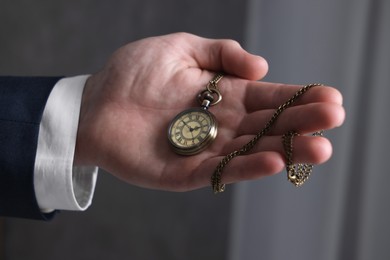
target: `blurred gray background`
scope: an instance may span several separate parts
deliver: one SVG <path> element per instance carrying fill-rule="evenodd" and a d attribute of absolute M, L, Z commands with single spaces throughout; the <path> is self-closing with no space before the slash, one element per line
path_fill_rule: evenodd
<path fill-rule="evenodd" d="M 100 172 L 93 204 L 85 213 L 63 212 L 49 223 L 17 219 L 2 219 L 0 226 L 0 259 L 187 259 L 273 260 L 288 259 L 294 260 L 365 259 L 390 259 L 390 223 L 389 187 L 390 177 L 388 166 L 390 142 L 388 132 L 390 125 L 388 106 L 390 98 L 390 0 L 199 0 L 195 1 L 183 0 L 54 1 L 0 0 L 0 75 L 74 75 L 92 73 L 101 68 L 110 53 L 125 43 L 145 37 L 179 31 L 186 31 L 206 37 L 235 39 L 252 52 L 263 56 L 269 61 L 270 71 L 265 80 L 301 84 L 320 82 L 337 87 L 344 94 L 347 119 L 344 127 L 327 132 L 334 145 L 334 156 L 329 162 L 314 169 L 314 173 L 306 185 L 298 190 L 287 182 L 285 173 L 261 180 L 233 185 L 221 196 L 215 196 L 207 189 L 186 193 L 161 192 L 141 189 L 120 182 L 104 172 Z"/>

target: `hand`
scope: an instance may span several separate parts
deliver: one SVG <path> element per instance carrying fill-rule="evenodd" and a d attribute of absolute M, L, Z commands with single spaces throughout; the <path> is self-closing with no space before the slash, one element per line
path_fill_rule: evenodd
<path fill-rule="evenodd" d="M 138 186 L 156 189 L 183 191 L 195 189 L 210 185 L 210 178 L 215 168 L 223 156 L 240 147 L 250 140 L 256 133 L 262 129 L 277 107 L 291 97 L 302 86 L 297 86 L 253 81 L 260 79 L 267 73 L 268 67 L 265 59 L 247 53 L 236 42 L 229 40 L 211 40 L 184 33 L 179 33 L 165 36 L 145 39 L 126 45 L 114 53 L 102 71 L 93 75 L 88 79 L 83 96 L 76 148 L 75 163 L 79 165 L 96 165 L 125 181 Z M 272 131 L 260 141 L 256 147 L 247 155 L 236 158 L 223 170 L 222 183 L 228 183 L 259 178 L 280 172 L 284 167 L 284 155 L 281 138 L 284 133 L 292 129 L 302 133 L 307 133 L 340 126 L 344 119 L 341 94 L 335 89 L 330 87 L 316 87 L 309 91 L 281 115 Z M 216 73 L 222 71 L 227 75 L 218 84 L 223 96 L 223 102 L 209 109 L 217 118 L 219 124 L 218 135 L 213 144 L 200 154 L 186 157 L 175 154 L 170 147 L 167 138 L 167 127 L 174 116 L 183 110 L 198 105 L 195 98 L 198 93 L 204 89 L 208 82 Z M 331 157 L 332 147 L 327 138 L 301 136 L 294 139 L 294 157 L 296 162 L 323 163 Z"/>

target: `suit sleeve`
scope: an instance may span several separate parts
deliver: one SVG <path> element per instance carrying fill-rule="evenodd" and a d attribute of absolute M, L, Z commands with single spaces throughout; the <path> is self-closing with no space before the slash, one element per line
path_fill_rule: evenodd
<path fill-rule="evenodd" d="M 40 123 L 47 100 L 53 87 L 60 78 L 56 77 L 0 77 L 0 215 L 7 216 L 35 219 L 50 219 L 55 213 L 45 214 L 41 213 L 36 200 L 34 189 L 34 167 Z"/>

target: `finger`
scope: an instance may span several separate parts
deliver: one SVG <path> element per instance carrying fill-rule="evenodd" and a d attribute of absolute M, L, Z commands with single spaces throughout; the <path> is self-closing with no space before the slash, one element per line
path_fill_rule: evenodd
<path fill-rule="evenodd" d="M 222 183 L 232 183 L 240 181 L 259 179 L 263 177 L 272 175 L 281 172 L 285 166 L 285 157 L 282 145 L 281 137 L 271 137 L 262 139 L 262 143 L 258 144 L 253 153 L 251 153 L 233 158 L 225 167 L 222 172 Z M 293 159 L 294 163 L 313 163 L 317 164 L 322 163 L 329 159 L 332 152 L 332 148 L 330 142 L 325 138 L 317 137 L 298 136 L 294 138 L 294 146 Z M 217 166 L 223 157 L 220 156 L 209 159 L 201 164 L 188 180 L 187 189 L 194 189 L 210 185 L 210 179 Z M 236 141 L 238 142 L 231 145 L 240 147 L 239 142 L 247 141 L 251 138 L 248 137 Z"/>
<path fill-rule="evenodd" d="M 228 74 L 251 80 L 258 80 L 264 77 L 268 70 L 268 65 L 265 59 L 259 56 L 250 54 L 241 47 L 239 43 L 233 40 L 216 40 L 203 38 L 192 35 L 187 35 L 189 44 L 191 43 L 192 54 L 197 63 L 200 68 L 215 71 L 222 71 Z"/>
<path fill-rule="evenodd" d="M 339 126 L 343 123 L 345 116 L 345 111 L 340 105 L 332 103 L 312 103 L 305 105 L 291 107 L 282 112 L 268 134 L 280 135 L 292 130 L 296 131 L 302 134 L 304 134 L 321 130 L 331 129 Z M 251 134 L 255 134 L 262 130 L 267 122 L 269 121 L 275 112 L 274 110 L 265 110 L 261 111 L 255 112 L 244 117 L 237 130 L 237 136 Z"/>
<path fill-rule="evenodd" d="M 277 173 L 283 170 L 285 165 L 283 157 L 278 152 L 261 152 L 259 153 L 246 155 L 237 157 L 231 160 L 227 166 L 222 170 L 222 182 L 227 184 L 240 181 L 257 179 Z M 223 157 L 214 157 L 203 162 L 187 179 L 187 184 L 178 186 L 182 188 L 177 191 L 188 190 L 201 188 L 207 186 L 211 186 L 211 178 L 217 166 Z"/>
<path fill-rule="evenodd" d="M 332 146 L 329 140 L 323 137 L 315 136 L 305 136 L 301 135 L 299 136 L 295 136 L 293 140 L 293 161 L 296 163 L 304 163 L 319 164 L 323 163 L 329 159 L 332 153 Z M 284 157 L 285 153 L 283 144 L 283 140 L 282 136 L 265 136 L 259 140 L 252 149 L 245 154 L 252 154 L 264 152 L 275 152 L 280 154 Z M 235 139 L 226 146 L 225 146 L 223 150 L 223 154 L 228 154 L 233 151 L 239 150 L 246 144 L 253 139 L 254 135 L 248 135 L 246 136 L 242 136 Z"/>
<path fill-rule="evenodd" d="M 303 86 L 299 85 L 289 85 L 264 82 L 251 82 L 247 84 L 245 96 L 244 97 L 244 103 L 248 112 L 250 112 L 262 109 L 275 109 L 287 101 Z M 317 86 L 312 88 L 296 100 L 293 105 L 307 104 L 313 102 L 326 102 L 338 104 L 342 105 L 342 95 L 338 90 L 332 87 Z"/>
<path fill-rule="evenodd" d="M 281 172 L 285 166 L 285 156 L 281 153 L 273 151 L 265 151 L 234 158 L 223 170 L 221 182 L 226 184 L 240 181 L 257 179 L 275 174 Z M 294 146 L 293 159 L 294 163 L 322 163 L 329 159 L 332 152 L 331 145 L 325 138 L 315 137 L 300 137 L 298 138 L 294 138 Z M 307 138 L 312 138 L 312 141 L 310 145 L 306 145 L 308 141 Z M 303 141 L 306 144 L 302 144 Z"/>

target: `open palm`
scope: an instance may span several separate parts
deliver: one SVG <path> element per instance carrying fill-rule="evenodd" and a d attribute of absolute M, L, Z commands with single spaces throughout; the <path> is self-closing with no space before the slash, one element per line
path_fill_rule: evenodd
<path fill-rule="evenodd" d="M 146 39 L 121 47 L 111 58 L 103 70 L 91 76 L 87 83 L 84 93 L 77 142 L 75 160 L 77 164 L 93 164 L 132 184 L 148 188 L 181 191 L 195 189 L 209 185 L 212 173 L 223 156 L 247 143 L 258 131 L 262 129 L 277 107 L 293 95 L 301 86 L 296 86 L 254 81 L 263 77 L 267 71 L 267 64 L 263 58 L 246 53 L 236 42 L 228 40 L 210 40 L 187 34 L 181 33 Z M 235 159 L 227 166 L 222 179 L 224 183 L 258 178 L 280 172 L 284 166 L 284 159 L 281 135 L 290 130 L 306 133 L 338 126 L 343 123 L 344 113 L 341 94 L 332 87 L 318 87 L 309 91 L 293 106 L 283 113 L 268 136 L 265 136 L 251 152 Z M 195 98 L 219 70 L 227 74 L 218 84 L 223 97 L 222 103 L 209 108 L 218 120 L 218 136 L 211 146 L 201 153 L 193 156 L 183 156 L 175 154 L 168 143 L 167 130 L 169 123 L 175 115 L 187 108 L 199 106 Z M 330 158 L 332 146 L 326 138 L 301 136 L 295 139 L 295 160 L 300 162 L 321 163 Z"/>

